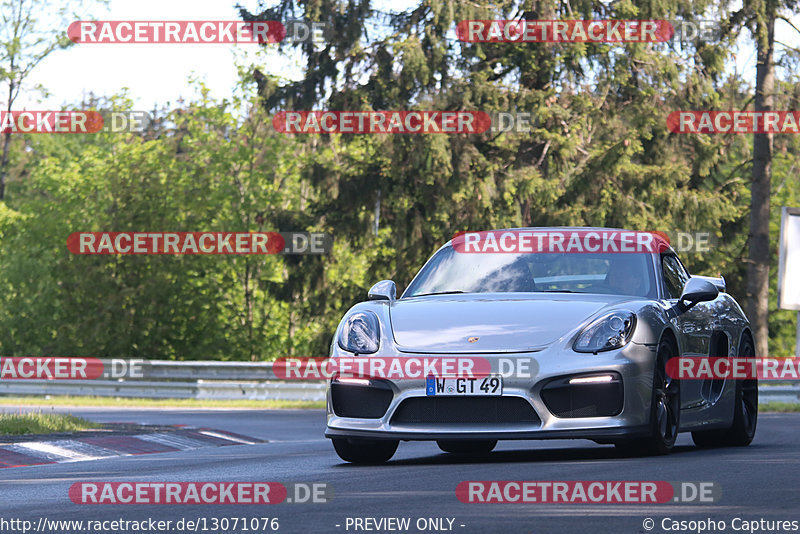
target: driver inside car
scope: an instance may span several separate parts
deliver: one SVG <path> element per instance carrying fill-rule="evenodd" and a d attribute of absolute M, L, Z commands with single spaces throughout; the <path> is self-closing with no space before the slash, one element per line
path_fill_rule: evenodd
<path fill-rule="evenodd" d="M 640 275 L 641 271 L 640 266 L 635 265 L 641 259 L 635 256 L 626 257 L 621 255 L 610 261 L 604 284 L 597 284 L 590 287 L 592 291 L 597 290 L 602 293 L 642 296 L 647 292 Z"/>

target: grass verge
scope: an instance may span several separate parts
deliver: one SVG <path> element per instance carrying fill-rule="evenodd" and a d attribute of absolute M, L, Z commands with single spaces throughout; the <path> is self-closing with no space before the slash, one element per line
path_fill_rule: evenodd
<path fill-rule="evenodd" d="M 12 435 L 45 434 L 85 430 L 98 427 L 98 423 L 93 423 L 84 419 L 70 415 L 64 414 L 34 412 L 32 413 L 0 413 L 0 435 Z"/>
<path fill-rule="evenodd" d="M 759 403 L 759 412 L 800 412 L 800 404 L 796 404 L 779 402 L 771 402 L 767 403 Z"/>
<path fill-rule="evenodd" d="M 218 400 L 196 399 L 154 399 L 78 396 L 37 397 L 33 396 L 19 397 L 12 397 L 0 396 L 0 405 L 6 405 L 27 406 L 31 405 L 42 406 L 85 406 L 108 407 L 164 407 L 207 408 L 239 408 L 262 409 L 318 409 L 325 408 L 325 401 L 260 400 Z"/>

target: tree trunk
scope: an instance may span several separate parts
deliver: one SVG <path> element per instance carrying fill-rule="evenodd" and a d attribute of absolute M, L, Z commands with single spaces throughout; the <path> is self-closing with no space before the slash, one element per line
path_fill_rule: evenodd
<path fill-rule="evenodd" d="M 11 130 L 3 134 L 3 141 L 2 156 L 0 156 L 0 201 L 2 201 L 5 197 L 6 180 L 7 178 L 9 162 L 9 151 L 11 139 Z M 6 112 L 10 115 L 14 97 L 15 83 L 12 77 L 9 81 L 9 86 L 8 97 L 6 103 Z M 13 77 L 14 65 L 14 58 L 12 57 L 10 62 L 12 75 Z"/>
<path fill-rule="evenodd" d="M 4 200 L 7 173 L 7 169 L 9 164 L 9 152 L 11 137 L 11 132 L 6 132 L 3 136 L 3 141 L 2 156 L 0 156 L 0 201 Z"/>
<path fill-rule="evenodd" d="M 747 314 L 754 331 L 756 355 L 760 357 L 768 357 L 768 309 L 770 254 L 769 237 L 771 180 L 771 168 L 773 152 L 773 133 L 754 133 L 753 150 L 754 157 L 752 171 L 748 268 L 747 281 Z M 775 82 L 773 57 L 776 8 L 773 2 L 767 1 L 757 17 L 756 29 L 757 61 L 755 107 L 755 112 L 772 111 Z"/>

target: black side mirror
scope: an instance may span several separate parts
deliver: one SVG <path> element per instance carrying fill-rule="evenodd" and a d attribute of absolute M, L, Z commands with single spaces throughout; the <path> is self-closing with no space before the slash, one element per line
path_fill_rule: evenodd
<path fill-rule="evenodd" d="M 686 283 L 676 308 L 679 313 L 683 313 L 700 302 L 710 301 L 716 299 L 719 294 L 719 290 L 717 286 L 708 279 L 699 277 L 692 277 Z"/>

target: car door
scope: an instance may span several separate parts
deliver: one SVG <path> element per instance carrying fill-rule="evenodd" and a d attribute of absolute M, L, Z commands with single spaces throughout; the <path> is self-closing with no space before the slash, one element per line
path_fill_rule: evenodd
<path fill-rule="evenodd" d="M 694 357 L 705 357 L 709 356 L 711 338 L 715 316 L 712 305 L 714 301 L 700 303 L 671 320 L 676 327 L 681 337 L 681 356 Z M 674 253 L 663 253 L 661 257 L 662 278 L 665 294 L 669 303 L 674 306 L 677 302 L 690 275 Z M 681 384 L 681 410 L 689 410 L 703 406 L 705 402 L 701 389 L 703 380 L 683 380 Z"/>

